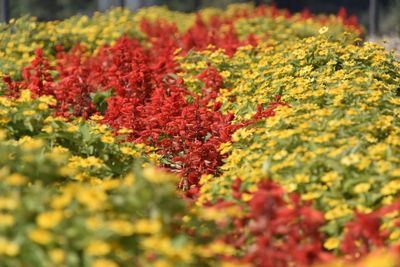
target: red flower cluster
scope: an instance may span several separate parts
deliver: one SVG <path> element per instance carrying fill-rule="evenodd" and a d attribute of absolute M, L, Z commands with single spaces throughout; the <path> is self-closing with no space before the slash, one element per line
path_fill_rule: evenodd
<path fill-rule="evenodd" d="M 381 228 L 383 221 L 383 216 L 393 212 L 400 212 L 400 200 L 392 204 L 381 208 L 373 212 L 367 214 L 357 213 L 356 214 L 354 219 L 346 224 L 345 235 L 341 245 L 340 250 L 351 259 L 357 259 L 363 256 L 377 248 L 386 247 L 385 241 L 388 240 L 389 234 L 388 229 L 383 229 Z M 394 220 L 394 226 L 400 228 L 400 219 Z"/>
<path fill-rule="evenodd" d="M 322 243 L 323 235 L 318 229 L 324 224 L 324 218 L 322 213 L 301 202 L 299 196 L 295 194 L 289 194 L 287 198 L 283 189 L 272 181 L 266 180 L 259 184 L 257 191 L 252 194 L 252 197 L 243 209 L 248 211 L 247 215 L 234 219 L 235 230 L 225 240 L 231 244 L 234 244 L 237 248 L 246 247 L 245 253 L 241 260 L 242 262 L 251 263 L 255 266 L 269 267 L 284 266 L 308 266 L 315 263 L 327 261 L 333 258 L 333 256 L 324 251 Z M 249 194 L 240 190 L 241 184 L 241 180 L 237 179 L 233 185 L 235 199 L 240 199 L 243 193 Z M 244 243 L 251 240 L 251 243 Z"/>
<path fill-rule="evenodd" d="M 237 178 L 232 185 L 233 193 L 232 198 L 239 201 L 220 201 L 215 204 L 207 203 L 206 205 L 223 213 L 226 209 L 236 208 L 242 211 L 237 215 L 229 215 L 221 221 L 217 221 L 218 227 L 223 230 L 221 240 L 242 252 L 241 256 L 233 256 L 230 260 L 241 263 L 249 263 L 253 266 L 267 267 L 310 266 L 317 263 L 331 262 L 338 258 L 333 254 L 323 249 L 324 234 L 319 230 L 325 223 L 323 213 L 311 207 L 312 202 L 302 202 L 299 195 L 292 193 L 285 193 L 284 189 L 269 179 L 259 183 L 257 191 L 251 194 L 251 199 L 247 202 L 242 201 L 243 194 L 250 194 L 241 189 L 242 180 Z M 339 251 L 349 265 L 377 249 L 382 248 L 392 252 L 400 257 L 400 244 L 388 246 L 387 242 L 390 230 L 382 229 L 383 217 L 394 212 L 400 212 L 400 200 L 394 203 L 367 214 L 357 213 L 354 218 L 345 225 L 344 236 L 340 246 Z M 393 227 L 400 227 L 400 220 L 396 219 Z"/>

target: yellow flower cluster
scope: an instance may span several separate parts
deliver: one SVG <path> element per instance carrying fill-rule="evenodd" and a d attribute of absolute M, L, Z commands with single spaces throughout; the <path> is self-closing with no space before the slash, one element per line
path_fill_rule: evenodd
<path fill-rule="evenodd" d="M 396 90 L 400 83 L 399 64 L 395 56 L 378 45 L 370 43 L 359 45 L 359 40 L 346 33 L 333 40 L 328 36 L 320 35 L 303 39 L 283 41 L 272 46 L 261 44 L 257 48 L 243 47 L 230 59 L 218 51 L 197 53 L 187 60 L 181 59 L 186 72 L 181 76 L 190 78 L 201 70 L 190 66 L 191 60 L 196 57 L 203 66 L 208 62 L 222 73 L 232 73 L 224 77 L 225 87 L 217 101 L 221 101 L 223 111 L 234 113 L 237 121 L 249 119 L 257 112 L 257 104 L 267 108 L 278 94 L 288 106 L 280 106 L 275 109 L 275 116 L 237 131 L 232 137 L 232 141 L 221 146 L 220 153 L 230 153 L 221 169 L 223 174 L 219 177 L 203 177 L 200 202 L 222 197 L 229 199 L 232 183 L 237 177 L 241 178 L 246 189 L 254 190 L 254 184 L 269 177 L 281 184 L 287 191 L 299 193 L 304 201 L 313 200 L 316 208 L 322 210 L 328 223 L 324 229 L 328 234 L 338 236 L 344 222 L 350 219 L 355 210 L 368 212 L 385 204 L 390 204 L 400 192 L 400 159 L 400 123 L 399 102 Z"/>

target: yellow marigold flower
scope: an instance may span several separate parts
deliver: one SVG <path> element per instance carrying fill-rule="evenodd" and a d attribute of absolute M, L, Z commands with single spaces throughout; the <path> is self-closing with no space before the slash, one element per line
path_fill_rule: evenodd
<path fill-rule="evenodd" d="M 222 242 L 214 242 L 209 245 L 204 247 L 200 247 L 196 249 L 196 252 L 200 254 L 201 256 L 206 257 L 208 258 L 217 256 L 218 255 L 227 255 L 225 256 L 233 255 L 235 251 L 234 248 L 233 248 L 227 244 Z"/>
<path fill-rule="evenodd" d="M 24 150 L 35 150 L 43 147 L 44 143 L 43 140 L 39 139 L 34 139 L 28 136 L 23 136 L 18 142 Z"/>
<path fill-rule="evenodd" d="M 104 191 L 100 190 L 100 188 L 82 188 L 78 194 L 77 193 L 77 197 L 78 201 L 84 205 L 86 205 L 89 209 L 96 210 L 104 208 L 105 201 L 107 200 L 107 196 Z"/>
<path fill-rule="evenodd" d="M 65 194 L 64 192 L 64 194 L 54 197 L 51 201 L 51 207 L 55 209 L 61 209 L 65 207 L 72 201 L 72 196 L 69 194 Z"/>
<path fill-rule="evenodd" d="M 321 196 L 321 192 L 311 192 L 301 195 L 301 199 L 305 201 L 312 200 L 320 197 Z"/>
<path fill-rule="evenodd" d="M 23 90 L 22 89 L 20 96 L 17 100 L 17 102 L 30 102 L 32 99 L 31 95 L 31 91 L 27 89 Z"/>
<path fill-rule="evenodd" d="M 41 229 L 33 229 L 35 230 L 31 230 L 28 234 L 29 239 L 30 239 L 35 242 L 42 245 L 46 245 L 50 243 L 51 242 L 53 238 L 51 233 L 49 231 Z"/>
<path fill-rule="evenodd" d="M 111 251 L 111 248 L 109 244 L 101 240 L 94 240 L 90 242 L 86 249 L 86 253 L 91 256 L 103 256 L 107 254 Z"/>
<path fill-rule="evenodd" d="M 400 179 L 396 179 L 396 180 L 391 181 L 385 185 L 384 186 L 380 191 L 383 195 L 389 195 L 397 193 L 400 189 Z"/>
<path fill-rule="evenodd" d="M 354 192 L 357 193 L 363 193 L 368 192 L 371 187 L 371 184 L 367 183 L 360 183 L 356 185 L 353 189 Z"/>
<path fill-rule="evenodd" d="M 26 184 L 26 182 L 29 180 L 26 177 L 18 173 L 14 173 L 7 177 L 6 178 L 5 180 L 9 185 L 18 186 Z"/>
<path fill-rule="evenodd" d="M 241 196 L 241 200 L 245 202 L 247 202 L 251 200 L 253 196 L 251 195 L 253 194 L 243 193 Z"/>
<path fill-rule="evenodd" d="M 400 230 L 398 229 L 396 229 L 390 234 L 389 239 L 393 241 L 399 239 L 400 239 Z"/>
<path fill-rule="evenodd" d="M 37 114 L 36 111 L 32 110 L 25 110 L 27 111 L 23 111 L 23 115 L 26 116 L 32 116 Z"/>
<path fill-rule="evenodd" d="M 14 210 L 18 205 L 18 201 L 12 198 L 4 197 L 0 197 L 0 210 Z"/>
<path fill-rule="evenodd" d="M 53 128 L 50 126 L 44 126 L 41 131 L 45 132 L 49 134 L 53 133 Z"/>
<path fill-rule="evenodd" d="M 48 108 L 48 105 L 55 105 L 57 102 L 55 98 L 53 96 L 45 95 L 46 96 L 41 96 L 39 97 L 39 101 L 43 102 L 42 103 L 47 105 Z"/>
<path fill-rule="evenodd" d="M 15 218 L 10 214 L 6 214 L 0 213 L 0 226 L 7 226 L 5 227 L 13 226 L 15 222 Z"/>
<path fill-rule="evenodd" d="M 280 151 L 275 154 L 274 153 L 273 159 L 276 160 L 280 160 L 284 158 L 284 157 L 288 155 L 288 152 L 286 150 L 282 150 Z"/>
<path fill-rule="evenodd" d="M 324 247 L 329 250 L 332 250 L 338 248 L 340 244 L 340 240 L 336 238 L 332 237 L 328 239 L 324 242 Z"/>
<path fill-rule="evenodd" d="M 61 249 L 53 249 L 48 252 L 51 260 L 55 263 L 60 264 L 64 262 L 66 257 L 65 252 Z"/>
<path fill-rule="evenodd" d="M 19 245 L 6 239 L 2 237 L 0 237 L 0 255 L 4 255 L 8 256 L 13 257 L 19 254 L 20 249 Z"/>
<path fill-rule="evenodd" d="M 103 120 L 104 117 L 100 115 L 96 115 L 98 114 L 92 116 L 89 118 L 95 121 L 98 121 Z"/>
<path fill-rule="evenodd" d="M 101 137 L 101 141 L 107 144 L 115 143 L 113 142 L 115 141 L 114 137 L 113 137 L 109 135 L 105 135 Z"/>
<path fill-rule="evenodd" d="M 326 212 L 324 216 L 326 220 L 332 220 L 343 217 L 347 215 L 352 214 L 353 212 L 352 210 L 348 208 L 346 204 L 342 204 L 344 205 L 337 206 L 334 208 Z"/>
<path fill-rule="evenodd" d="M 392 170 L 390 173 L 391 176 L 400 177 L 400 168 L 399 168 Z"/>
<path fill-rule="evenodd" d="M 103 226 L 103 222 L 99 217 L 93 216 L 88 218 L 87 218 L 85 222 L 88 229 L 94 231 L 96 231 L 102 228 Z"/>
<path fill-rule="evenodd" d="M 133 234 L 135 230 L 135 228 L 131 222 L 124 220 L 114 220 L 110 222 L 109 226 L 111 230 L 122 236 L 129 236 Z"/>
<path fill-rule="evenodd" d="M 322 176 L 321 180 L 326 183 L 330 183 L 335 181 L 339 179 L 340 179 L 340 177 L 337 172 L 332 171 L 327 173 Z"/>
<path fill-rule="evenodd" d="M 356 208 L 359 212 L 365 213 L 369 213 L 373 210 L 372 209 L 362 205 L 357 205 Z"/>
<path fill-rule="evenodd" d="M 12 105 L 12 103 L 9 98 L 2 96 L 0 98 L 0 105 L 4 106 L 5 107 L 11 107 Z"/>
<path fill-rule="evenodd" d="M 162 226 L 161 222 L 158 220 L 153 220 L 141 219 L 143 220 L 139 220 L 134 223 L 134 230 L 136 233 L 145 234 L 152 234 L 157 233 L 161 230 Z"/>
<path fill-rule="evenodd" d="M 310 180 L 310 176 L 305 174 L 296 174 L 294 178 L 297 183 L 308 183 Z"/>
<path fill-rule="evenodd" d="M 219 148 L 220 154 L 225 154 L 231 151 L 232 149 L 232 143 L 230 142 L 225 142 L 227 143 L 222 143 Z"/>
<path fill-rule="evenodd" d="M 128 134 L 133 132 L 133 130 L 126 128 L 122 127 L 124 128 L 119 129 L 118 132 L 120 134 Z"/>
<path fill-rule="evenodd" d="M 393 196 L 387 196 L 382 199 L 382 204 L 387 205 L 389 205 L 393 203 L 394 201 L 394 200 Z"/>
<path fill-rule="evenodd" d="M 360 161 L 356 166 L 359 170 L 363 170 L 370 166 L 371 162 L 371 160 L 369 158 L 365 157 L 361 157 Z"/>
<path fill-rule="evenodd" d="M 130 147 L 120 147 L 120 151 L 124 154 L 134 156 L 139 154 L 139 153 Z"/>
<path fill-rule="evenodd" d="M 360 156 L 357 154 L 351 154 L 347 156 L 342 158 L 341 161 L 341 163 L 347 166 L 353 165 L 358 163 L 360 160 Z"/>
<path fill-rule="evenodd" d="M 89 266 L 92 267 L 119 267 L 119 265 L 113 261 L 112 260 L 104 259 L 97 259 Z"/>
<path fill-rule="evenodd" d="M 0 124 L 6 124 L 12 120 L 9 118 L 0 118 Z"/>
<path fill-rule="evenodd" d="M 56 211 L 51 211 L 42 213 L 38 215 L 36 219 L 36 223 L 42 228 L 47 229 L 53 228 L 59 224 L 63 218 L 63 212 L 58 210 L 54 210 Z"/>
<path fill-rule="evenodd" d="M 48 105 L 45 103 L 39 103 L 38 108 L 40 110 L 47 110 L 48 109 Z"/>
<path fill-rule="evenodd" d="M 78 131 L 79 129 L 80 128 L 76 125 L 70 125 L 70 126 L 66 129 L 68 133 L 69 132 L 73 133 Z"/>

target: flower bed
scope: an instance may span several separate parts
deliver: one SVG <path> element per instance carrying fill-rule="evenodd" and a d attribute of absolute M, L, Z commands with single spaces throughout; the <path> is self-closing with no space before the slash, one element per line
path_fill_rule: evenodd
<path fill-rule="evenodd" d="M 0 27 L 0 73 L 3 77 L 0 94 L 0 260 L 4 266 L 311 266 L 375 266 L 377 259 L 388 266 L 395 266 L 400 260 L 400 165 L 399 60 L 380 46 L 361 42 L 362 30 L 354 19 L 341 10 L 337 16 L 315 16 L 306 11 L 298 15 L 271 7 L 236 5 L 224 10 L 205 9 L 196 14 L 185 14 L 154 7 L 133 12 L 117 9 L 91 17 L 77 16 L 64 21 L 40 23 L 27 16 Z"/>

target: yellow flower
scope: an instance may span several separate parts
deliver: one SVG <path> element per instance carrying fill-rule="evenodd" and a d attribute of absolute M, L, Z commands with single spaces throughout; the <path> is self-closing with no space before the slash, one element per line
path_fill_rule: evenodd
<path fill-rule="evenodd" d="M 320 33 L 318 34 L 322 34 L 321 35 L 327 32 L 329 29 L 327 26 L 323 26 L 325 27 L 320 28 L 318 32 Z"/>
<path fill-rule="evenodd" d="M 231 151 L 232 149 L 232 143 L 230 142 L 225 142 L 227 143 L 222 143 L 219 148 L 220 154 L 222 154 L 222 155 L 227 153 Z"/>
<path fill-rule="evenodd" d="M 20 249 L 19 245 L 6 239 L 2 237 L 0 237 L 0 255 L 4 255 L 8 256 L 13 257 L 19 254 Z"/>
<path fill-rule="evenodd" d="M 131 222 L 123 220 L 114 220 L 110 222 L 109 226 L 111 230 L 118 234 L 122 236 L 129 236 L 133 234 L 135 230 L 135 228 Z"/>
<path fill-rule="evenodd" d="M 91 256 L 102 256 L 108 254 L 111 250 L 111 248 L 109 244 L 103 241 L 99 240 L 94 240 L 90 242 L 86 249 L 86 253 Z"/>
<path fill-rule="evenodd" d="M 49 231 L 41 229 L 33 229 L 35 230 L 31 230 L 28 234 L 29 239 L 30 239 L 35 242 L 42 245 L 46 245 L 50 243 L 52 240 L 52 235 Z"/>
<path fill-rule="evenodd" d="M 107 144 L 110 144 L 114 142 L 115 141 L 114 137 L 113 137 L 109 135 L 105 135 L 101 137 L 101 141 Z"/>
<path fill-rule="evenodd" d="M 8 183 L 10 185 L 17 186 L 24 185 L 26 183 L 28 179 L 24 176 L 18 173 L 15 173 L 9 176 L 5 179 L 6 183 Z"/>
<path fill-rule="evenodd" d="M 72 196 L 69 194 L 63 194 L 58 196 L 57 196 L 52 199 L 51 202 L 51 207 L 55 209 L 61 209 L 67 206 L 72 200 Z"/>
<path fill-rule="evenodd" d="M 308 192 L 310 193 L 303 194 L 301 195 L 301 199 L 305 201 L 312 200 L 320 197 L 321 196 L 321 192 Z"/>
<path fill-rule="evenodd" d="M 30 102 L 32 99 L 31 95 L 31 91 L 27 89 L 26 89 L 22 91 L 21 92 L 20 96 L 17 100 L 17 102 Z"/>
<path fill-rule="evenodd" d="M 384 196 L 389 195 L 397 193 L 399 190 L 400 192 L 400 179 L 396 179 L 396 180 L 391 181 L 383 186 L 380 191 Z"/>
<path fill-rule="evenodd" d="M 43 147 L 44 143 L 43 140 L 39 139 L 34 139 L 28 136 L 24 136 L 18 141 L 21 145 L 21 147 L 25 150 L 29 150 L 27 151 L 34 150 L 35 150 Z"/>
<path fill-rule="evenodd" d="M 134 223 L 134 230 L 136 233 L 145 234 L 152 234 L 157 233 L 160 231 L 161 231 L 162 226 L 160 221 L 158 220 L 153 220 L 141 219 L 143 220 L 139 220 Z"/>
<path fill-rule="evenodd" d="M 139 155 L 139 153 L 130 147 L 120 147 L 120 151 L 124 154 L 133 156 L 134 157 L 140 156 Z"/>
<path fill-rule="evenodd" d="M 89 266 L 92 267 L 119 267 L 119 265 L 113 261 L 106 259 L 97 259 Z"/>
<path fill-rule="evenodd" d="M 27 111 L 23 111 L 23 115 L 26 116 L 32 116 L 36 114 L 36 111 L 32 110 L 25 110 Z"/>
<path fill-rule="evenodd" d="M 311 180 L 310 179 L 309 175 L 303 174 L 296 174 L 295 177 L 294 176 L 296 182 L 299 183 L 307 183 Z"/>
<path fill-rule="evenodd" d="M 324 216 L 326 220 L 332 220 L 343 217 L 347 215 L 352 214 L 353 212 L 352 210 L 348 208 L 347 204 L 341 204 L 343 205 L 339 205 L 332 209 L 326 212 Z"/>
<path fill-rule="evenodd" d="M 79 193 L 77 194 L 77 198 L 79 202 L 85 205 L 90 209 L 95 210 L 97 210 L 105 208 L 104 206 L 106 199 L 107 201 L 107 196 L 104 191 L 100 190 L 100 188 L 81 188 Z"/>
<path fill-rule="evenodd" d="M 38 108 L 40 110 L 47 110 L 48 109 L 48 105 L 45 103 L 39 103 Z"/>
<path fill-rule="evenodd" d="M 49 255 L 51 260 L 55 263 L 59 264 L 64 262 L 65 260 L 65 252 L 61 249 L 53 249 L 49 251 Z"/>
<path fill-rule="evenodd" d="M 0 211 L 1 209 L 6 210 L 14 210 L 18 205 L 18 201 L 12 198 L 4 197 L 0 197 Z"/>
<path fill-rule="evenodd" d="M 214 257 L 218 255 L 227 255 L 225 256 L 233 255 L 235 251 L 234 248 L 233 248 L 227 244 L 222 242 L 214 242 L 209 245 L 204 247 L 199 247 L 196 251 L 203 257 L 208 257 L 206 258 Z"/>
<path fill-rule="evenodd" d="M 44 126 L 41 131 L 45 132 L 49 134 L 53 133 L 53 128 L 50 126 Z"/>
<path fill-rule="evenodd" d="M 47 105 L 46 110 L 48 107 L 48 105 L 54 105 L 58 102 L 56 100 L 53 96 L 45 95 L 39 97 L 39 101 L 40 101 L 45 104 Z M 43 105 L 42 107 L 44 107 Z"/>
<path fill-rule="evenodd" d="M 89 118 L 95 121 L 98 121 L 103 120 L 104 117 L 100 115 L 94 115 Z"/>
<path fill-rule="evenodd" d="M 390 234 L 389 239 L 393 241 L 399 239 L 400 239 L 400 230 L 398 229 L 396 229 Z"/>
<path fill-rule="evenodd" d="M 93 216 L 86 219 L 85 223 L 88 229 L 92 231 L 97 231 L 103 227 L 103 221 L 99 218 L 101 217 Z"/>
<path fill-rule="evenodd" d="M 332 250 L 338 248 L 340 244 L 340 240 L 336 238 L 332 237 L 328 239 L 324 242 L 324 247 L 329 250 Z"/>
<path fill-rule="evenodd" d="M 278 151 L 275 155 L 274 153 L 273 159 L 276 160 L 280 160 L 284 158 L 284 157 L 288 155 L 288 152 L 285 150 L 280 150 L 282 151 Z"/>
<path fill-rule="evenodd" d="M 54 211 L 45 212 L 40 214 L 39 214 L 37 218 L 36 219 L 37 224 L 42 228 L 47 229 L 53 228 L 59 224 L 63 218 L 63 214 L 62 211 L 56 210 Z"/>
<path fill-rule="evenodd" d="M 341 161 L 341 163 L 347 166 L 353 165 L 358 163 L 360 160 L 360 156 L 357 154 L 351 154 L 347 156 L 342 158 Z"/>
<path fill-rule="evenodd" d="M 13 226 L 15 222 L 15 217 L 14 219 L 13 215 L 0 213 L 0 226 Z"/>
<path fill-rule="evenodd" d="M 133 132 L 134 131 L 127 128 L 124 128 L 124 127 L 118 130 L 119 135 L 120 134 L 128 134 Z"/>
<path fill-rule="evenodd" d="M 356 185 L 353 189 L 354 192 L 357 193 L 363 193 L 368 192 L 371 187 L 371 184 L 367 183 L 360 183 Z"/>
<path fill-rule="evenodd" d="M 73 133 L 78 131 L 79 129 L 79 127 L 75 125 L 71 125 L 67 128 L 67 132 L 69 132 Z"/>
<path fill-rule="evenodd" d="M 0 96 L 0 105 L 3 105 L 5 107 L 11 107 L 12 105 L 12 101 L 10 101 L 10 99 L 6 97 L 2 96 Z"/>
<path fill-rule="evenodd" d="M 340 178 L 337 172 L 332 171 L 327 173 L 322 176 L 321 180 L 326 183 L 330 183 L 335 181 L 339 179 Z"/>

